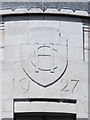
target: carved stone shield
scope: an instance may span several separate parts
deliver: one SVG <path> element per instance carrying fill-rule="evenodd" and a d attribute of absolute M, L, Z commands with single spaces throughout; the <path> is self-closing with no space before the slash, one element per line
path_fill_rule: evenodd
<path fill-rule="evenodd" d="M 59 80 L 63 76 L 66 71 L 68 64 L 68 44 L 67 40 L 61 37 L 60 32 L 58 29 L 54 28 L 48 28 L 40 27 L 42 28 L 34 27 L 36 28 L 31 28 L 29 31 L 29 39 L 27 44 L 25 45 L 21 45 L 21 62 L 23 70 L 28 77 L 33 81 L 39 85 L 43 87 L 47 87 L 53 84 Z"/>

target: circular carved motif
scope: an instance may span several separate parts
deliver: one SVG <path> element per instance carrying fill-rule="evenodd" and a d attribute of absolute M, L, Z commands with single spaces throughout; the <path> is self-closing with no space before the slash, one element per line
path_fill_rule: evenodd
<path fill-rule="evenodd" d="M 34 67 L 35 67 L 36 71 L 36 72 L 43 71 L 51 71 L 49 72 L 54 73 L 54 70 L 57 69 L 57 66 L 54 62 L 54 55 L 58 54 L 57 53 L 57 50 L 51 47 L 52 46 L 47 46 L 43 45 L 45 46 L 41 46 L 37 48 L 37 51 L 34 51 L 34 55 L 31 60 L 30 60 Z M 47 64 L 42 64 L 45 63 L 46 63 L 47 61 Z"/>
<path fill-rule="evenodd" d="M 67 45 L 56 45 L 52 44 L 48 45 L 44 44 L 45 45 L 34 44 L 36 45 L 22 45 L 21 48 L 21 61 L 23 69 L 26 75 L 33 81 L 39 85 L 43 87 L 47 87 L 53 84 L 59 80 L 64 74 L 67 68 L 68 64 L 68 52 L 67 54 L 68 49 Z M 26 51 L 27 51 L 27 53 L 23 53 Z"/>

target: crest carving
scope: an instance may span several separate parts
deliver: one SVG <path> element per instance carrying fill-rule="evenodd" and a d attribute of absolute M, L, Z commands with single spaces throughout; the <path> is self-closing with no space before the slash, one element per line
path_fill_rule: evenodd
<path fill-rule="evenodd" d="M 47 87 L 54 84 L 56 82 L 64 75 L 67 69 L 68 65 L 68 41 L 66 39 L 62 39 L 60 35 L 59 30 L 55 28 L 51 29 L 50 33 L 48 33 L 47 30 L 49 28 L 32 28 L 30 33 L 32 34 L 29 37 L 30 42 L 26 45 L 21 45 L 21 62 L 23 70 L 28 77 L 37 84 L 43 87 Z M 45 38 L 46 33 L 47 32 L 47 36 Z M 39 40 L 42 38 L 44 40 Z"/>

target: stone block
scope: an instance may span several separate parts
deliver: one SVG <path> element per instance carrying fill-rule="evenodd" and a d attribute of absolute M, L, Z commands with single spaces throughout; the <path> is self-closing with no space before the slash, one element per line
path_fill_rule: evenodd
<path fill-rule="evenodd" d="M 84 51 L 85 57 L 85 61 L 89 62 L 87 61 L 89 61 L 88 56 L 90 49 L 89 51 L 87 50 Z"/>
<path fill-rule="evenodd" d="M 64 34 L 65 34 L 65 33 L 70 35 L 71 34 L 81 34 L 83 32 L 82 27 L 82 23 L 76 22 L 69 22 L 71 21 L 68 22 L 64 21 L 66 22 L 62 21 L 61 22 L 61 33 Z"/>
<path fill-rule="evenodd" d="M 0 98 L 0 114 L 2 111 L 2 100 Z"/>
<path fill-rule="evenodd" d="M 51 14 L 56 13 L 56 14 L 60 12 L 56 9 L 51 9 L 49 8 L 45 10 L 45 13 L 53 13 Z"/>
<path fill-rule="evenodd" d="M 28 36 L 27 33 L 27 25 L 28 27 L 27 21 L 24 21 L 20 22 L 22 21 L 18 21 L 16 22 L 12 21 L 8 23 L 6 21 L 5 26 L 5 44 L 6 46 L 17 45 L 26 44 L 27 42 L 28 37 L 26 36 Z"/>
<path fill-rule="evenodd" d="M 2 15 L 11 14 L 13 13 L 13 11 L 9 9 L 10 10 L 2 10 L 1 13 Z"/>
<path fill-rule="evenodd" d="M 60 42 L 59 41 L 60 37 L 59 39 L 59 34 L 58 29 L 51 27 L 40 27 L 42 28 L 38 27 L 40 28 L 33 28 L 29 29 L 29 44 L 37 44 L 41 45 L 39 44 L 43 45 L 46 44 L 44 45 L 57 44 L 55 43 L 59 44 Z"/>
<path fill-rule="evenodd" d="M 23 13 L 27 13 L 28 12 L 26 8 L 20 8 L 16 9 L 13 13 L 13 14 L 16 13 L 20 14 Z"/>
<path fill-rule="evenodd" d="M 13 100 L 11 99 L 7 99 L 3 100 L 5 101 L 5 112 L 13 112 Z"/>
<path fill-rule="evenodd" d="M 2 112 L 2 116 L 3 120 L 5 118 L 13 118 L 13 112 Z"/>
<path fill-rule="evenodd" d="M 13 97 L 13 79 L 12 75 L 13 77 L 12 73 L 7 72 L 7 73 L 2 74 L 5 76 L 3 76 L 2 87 L 2 93 L 3 91 L 2 98 L 4 99 L 8 99 Z M 7 78 L 8 78 L 8 79 L 7 80 Z"/>
<path fill-rule="evenodd" d="M 61 8 L 60 13 L 67 14 L 73 14 L 73 11 L 69 9 L 62 9 Z"/>
<path fill-rule="evenodd" d="M 27 12 L 30 13 L 42 13 L 43 11 L 39 8 L 32 8 Z"/>
<path fill-rule="evenodd" d="M 2 48 L 0 48 L 0 61 L 1 63 L 4 59 L 4 49 Z"/>
<path fill-rule="evenodd" d="M 4 54 L 5 58 L 4 56 L 4 60 L 7 62 L 5 63 L 10 62 L 12 63 L 13 62 L 20 61 L 20 46 L 10 46 L 12 47 L 9 46 L 7 47 L 5 47 Z"/>
<path fill-rule="evenodd" d="M 41 20 L 37 21 L 39 20 L 34 20 L 34 22 L 31 20 L 28 22 L 29 28 L 35 27 L 33 28 L 37 27 L 35 28 L 40 27 L 38 28 L 42 27 L 46 27 L 47 29 L 47 27 L 54 28 L 59 28 L 59 26 L 60 22 L 58 21 L 50 21 L 46 20 L 42 21 L 44 20 Z"/>
<path fill-rule="evenodd" d="M 76 10 L 74 14 L 77 15 L 79 15 L 88 16 L 88 12 L 86 11 L 84 11 Z"/>

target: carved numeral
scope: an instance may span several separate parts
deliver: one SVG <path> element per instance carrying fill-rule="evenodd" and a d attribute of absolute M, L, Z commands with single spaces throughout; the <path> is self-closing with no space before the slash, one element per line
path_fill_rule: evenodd
<path fill-rule="evenodd" d="M 67 89 L 69 82 L 70 81 L 66 80 L 65 85 L 61 90 L 62 91 L 68 91 L 66 92 L 70 91 Z"/>
<path fill-rule="evenodd" d="M 75 83 L 73 87 L 72 92 L 73 93 L 75 89 L 79 82 L 79 80 L 72 80 L 70 81 Z"/>
<path fill-rule="evenodd" d="M 23 78 L 19 81 L 20 83 L 20 85 L 24 92 L 24 93 L 28 92 L 30 87 L 30 83 L 28 79 L 24 78 Z"/>

